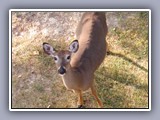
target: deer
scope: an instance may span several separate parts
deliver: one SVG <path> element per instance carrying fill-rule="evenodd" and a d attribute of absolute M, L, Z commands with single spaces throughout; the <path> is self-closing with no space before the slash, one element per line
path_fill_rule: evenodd
<path fill-rule="evenodd" d="M 53 58 L 55 62 L 57 69 L 58 75 L 59 73 L 62 78 L 62 80 L 65 87 L 69 90 L 71 90 L 78 95 L 77 106 L 79 108 L 85 108 L 83 98 L 83 91 L 90 89 L 92 94 L 97 102 L 99 108 L 103 108 L 103 104 L 99 97 L 98 97 L 96 88 L 94 80 L 94 74 L 103 61 L 106 55 L 107 49 L 106 34 L 107 36 L 108 30 L 106 19 L 105 12 L 87 12 L 83 13 L 82 17 L 77 27 L 76 32 L 76 37 L 77 39 L 71 42 L 67 50 L 60 50 L 58 51 L 48 43 L 46 42 L 43 43 L 43 48 L 44 52 Z"/>

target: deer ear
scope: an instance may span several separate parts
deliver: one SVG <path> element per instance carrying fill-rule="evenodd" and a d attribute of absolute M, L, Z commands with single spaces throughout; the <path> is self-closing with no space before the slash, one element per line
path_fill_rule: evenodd
<path fill-rule="evenodd" d="M 49 44 L 44 42 L 43 45 L 43 49 L 46 54 L 51 55 L 55 53 L 57 51 Z"/>
<path fill-rule="evenodd" d="M 77 51 L 79 47 L 79 45 L 78 40 L 74 40 L 69 46 L 69 51 L 74 53 L 77 52 Z"/>

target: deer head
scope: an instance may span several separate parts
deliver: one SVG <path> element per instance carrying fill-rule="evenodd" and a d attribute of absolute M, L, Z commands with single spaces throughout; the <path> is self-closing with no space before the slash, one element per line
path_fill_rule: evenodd
<path fill-rule="evenodd" d="M 43 48 L 44 52 L 53 58 L 57 67 L 58 71 L 59 74 L 64 75 L 70 67 L 70 61 L 72 58 L 72 54 L 76 52 L 77 52 L 77 51 L 79 47 L 79 45 L 78 40 L 74 40 L 69 46 L 69 49 L 67 50 L 62 50 L 58 51 L 49 44 L 45 42 L 44 44 L 43 42 Z"/>

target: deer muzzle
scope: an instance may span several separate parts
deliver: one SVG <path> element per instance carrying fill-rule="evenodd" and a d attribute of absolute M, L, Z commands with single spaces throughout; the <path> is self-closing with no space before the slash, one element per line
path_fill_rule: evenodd
<path fill-rule="evenodd" d="M 59 66 L 58 72 L 59 74 L 63 75 L 67 72 L 66 71 L 65 67 L 61 66 L 60 68 Z"/>

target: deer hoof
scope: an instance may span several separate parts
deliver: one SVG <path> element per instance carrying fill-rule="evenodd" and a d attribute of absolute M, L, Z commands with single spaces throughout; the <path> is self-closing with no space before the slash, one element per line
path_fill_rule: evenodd
<path fill-rule="evenodd" d="M 78 105 L 78 108 L 86 108 L 82 105 Z"/>

